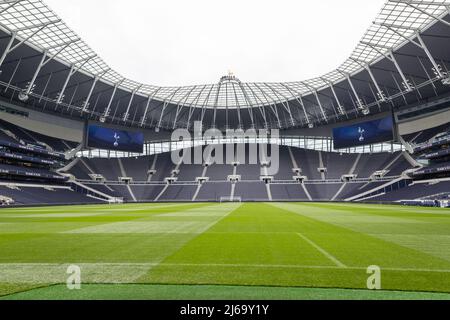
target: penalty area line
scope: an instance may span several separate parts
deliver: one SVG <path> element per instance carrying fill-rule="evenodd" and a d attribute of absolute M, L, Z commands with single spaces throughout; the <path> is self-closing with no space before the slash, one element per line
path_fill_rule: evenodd
<path fill-rule="evenodd" d="M 338 267 L 343 268 L 347 268 L 347 266 L 335 257 L 325 250 L 318 245 L 314 242 L 302 234 L 298 233 L 297 234 L 298 236 L 308 243 L 313 247 L 320 252 L 326 257 L 338 266 Z"/>

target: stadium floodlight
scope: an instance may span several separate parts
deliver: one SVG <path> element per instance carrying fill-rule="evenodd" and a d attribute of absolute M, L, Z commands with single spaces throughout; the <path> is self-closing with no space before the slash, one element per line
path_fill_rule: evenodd
<path fill-rule="evenodd" d="M 29 99 L 29 96 L 25 93 L 27 92 L 22 91 L 20 93 L 19 91 L 18 97 L 20 101 L 25 102 Z"/>
<path fill-rule="evenodd" d="M 442 66 L 438 64 L 437 69 L 438 67 L 437 71 L 434 67 L 433 70 L 434 74 L 438 77 L 439 76 L 441 77 L 441 81 L 443 85 L 450 85 L 450 75 L 446 72 L 442 70 Z"/>
<path fill-rule="evenodd" d="M 443 79 L 442 80 L 442 84 L 445 85 L 450 86 L 450 76 L 448 76 Z"/>

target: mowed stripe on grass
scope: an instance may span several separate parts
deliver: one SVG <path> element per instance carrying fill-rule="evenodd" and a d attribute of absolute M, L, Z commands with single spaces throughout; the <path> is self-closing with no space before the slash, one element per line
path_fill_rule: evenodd
<path fill-rule="evenodd" d="M 150 270 L 148 275 L 140 279 L 145 282 L 201 284 L 216 283 L 231 285 L 243 284 L 256 285 L 310 286 L 353 288 L 365 288 L 367 277 L 366 268 L 372 265 L 377 265 L 384 269 L 384 287 L 392 289 L 420 288 L 424 290 L 449 290 L 448 273 L 441 271 L 450 269 L 450 264 L 446 261 L 428 254 L 342 227 L 301 214 L 308 211 L 309 207 L 291 203 L 293 211 L 282 208 L 285 204 L 260 204 L 245 204 L 207 231 L 191 241 L 162 262 L 172 265 L 158 266 Z M 285 266 L 317 266 L 315 268 L 287 271 Z M 334 271 L 327 267 L 337 265 L 341 267 Z M 215 263 L 228 265 L 210 266 Z M 230 268 L 230 264 L 235 264 L 236 268 Z M 436 271 L 428 274 L 427 269 Z M 394 212 L 392 218 L 397 219 Z M 187 264 L 182 266 L 175 264 Z"/>
<path fill-rule="evenodd" d="M 143 225 L 149 224 L 148 220 L 156 219 L 155 225 L 163 219 L 164 212 L 173 212 L 174 205 L 162 206 L 157 211 L 153 208 L 146 214 L 132 210 L 127 213 L 113 213 L 108 216 L 96 217 L 85 217 L 81 219 L 65 218 L 40 219 L 24 223 L 23 219 L 12 220 L 7 218 L 14 227 L 13 232 L 0 234 L 0 281 L 0 294 L 9 292 L 15 288 L 10 283 L 16 283 L 19 290 L 26 282 L 30 285 L 60 283 L 65 281 L 67 264 L 76 264 L 83 267 L 85 281 L 100 281 L 106 283 L 131 282 L 142 274 L 142 270 L 146 271 L 161 260 L 167 255 L 175 251 L 196 236 L 197 232 L 177 232 L 181 230 L 159 229 L 152 234 L 130 233 L 94 233 L 71 234 L 66 232 L 86 228 L 96 228 L 134 221 L 141 221 Z M 210 211 L 221 211 L 222 217 L 213 216 L 208 219 L 206 227 L 211 225 L 240 205 L 232 204 Z M 180 212 L 218 206 L 214 204 L 198 204 L 184 206 L 178 205 L 175 212 Z M 173 228 L 179 228 L 181 223 L 175 224 L 168 222 Z M 43 226 L 48 232 L 37 232 Z M 111 266 L 111 263 L 121 264 Z M 2 217 L 0 212 L 0 222 Z"/>
<path fill-rule="evenodd" d="M 45 208 L 0 210 L 0 246 L 0 294 L 14 290 L 12 283 L 17 282 L 16 290 L 21 290 L 28 277 L 19 277 L 19 269 L 29 272 L 32 263 L 41 273 L 42 277 L 30 276 L 31 282 L 60 283 L 66 278 L 61 273 L 68 264 L 81 264 L 86 282 L 101 283 L 203 284 L 354 288 L 365 288 L 367 278 L 366 267 L 377 264 L 382 270 L 384 289 L 450 292 L 449 274 L 450 266 L 448 246 L 437 243 L 438 251 L 432 245 L 438 236 L 444 236 L 450 228 L 448 211 L 414 208 L 392 207 L 331 204 L 309 204 L 285 203 L 275 204 L 253 203 L 248 204 L 172 204 L 72 207 Z M 420 246 L 420 239 L 425 236 L 426 241 Z M 399 239 L 397 233 L 409 237 Z"/>

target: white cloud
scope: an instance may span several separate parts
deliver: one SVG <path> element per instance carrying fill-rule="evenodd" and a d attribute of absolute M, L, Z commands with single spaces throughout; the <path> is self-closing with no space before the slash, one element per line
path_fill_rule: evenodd
<path fill-rule="evenodd" d="M 319 1 L 311 0 L 229 0 L 225 1 L 209 0 L 121 0 L 44 0 L 48 5 L 59 15 L 113 68 L 128 78 L 149 84 L 162 85 L 182 85 L 214 83 L 231 69 L 242 81 L 288 81 L 303 80 L 323 74 L 335 68 L 347 58 L 384 3 L 384 0 L 323 0 Z"/>

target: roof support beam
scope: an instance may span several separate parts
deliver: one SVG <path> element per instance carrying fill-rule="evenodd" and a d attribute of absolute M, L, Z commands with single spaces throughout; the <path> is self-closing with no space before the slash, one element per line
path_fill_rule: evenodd
<path fill-rule="evenodd" d="M 320 100 L 316 89 L 308 85 L 307 83 L 303 82 L 301 83 L 314 95 L 317 102 L 322 115 L 323 119 L 327 124 L 328 122 L 328 118 L 325 112 L 322 104 Z"/>
<path fill-rule="evenodd" d="M 46 47 L 45 49 L 49 51 L 50 50 L 60 48 L 65 48 L 70 45 L 72 45 L 72 44 L 80 41 L 81 39 L 79 38 L 75 38 L 77 39 L 70 40 L 66 42 L 58 44 L 55 45 L 50 47 Z"/>
<path fill-rule="evenodd" d="M 22 44 L 31 38 L 36 34 L 42 30 L 49 25 L 50 25 L 56 22 L 52 22 L 44 25 L 41 28 L 25 39 L 21 41 L 13 47 L 12 45 L 17 38 L 17 30 L 16 30 L 11 33 L 11 37 L 9 42 L 7 46 L 0 59 L 0 66 L 1 66 L 6 58 L 7 55 L 16 49 Z M 47 52 L 48 61 L 47 59 L 42 65 L 43 66 L 60 54 L 63 51 L 72 44 L 80 40 L 79 37 L 78 39 L 69 41 L 66 43 L 45 49 L 44 52 Z M 48 50 L 50 50 L 56 48 L 60 48 L 58 47 L 62 47 L 58 52 L 51 56 L 48 55 Z"/>
<path fill-rule="evenodd" d="M 7 11 L 13 7 L 17 4 L 25 0 L 4 0 L 3 3 L 4 4 L 11 4 L 5 8 L 1 10 L 0 9 L 0 14 L 2 14 L 2 13 Z"/>
<path fill-rule="evenodd" d="M 377 93 L 378 99 L 384 102 L 386 101 L 386 97 L 384 93 L 381 89 L 369 65 L 370 64 L 366 64 L 358 59 L 350 58 L 352 60 L 364 67 L 368 73 L 377 91 Z"/>
<path fill-rule="evenodd" d="M 236 105 L 238 111 L 237 116 L 238 114 L 238 120 L 239 128 L 243 128 L 241 116 L 241 109 L 238 98 L 236 91 L 235 85 L 236 84 L 232 83 L 232 86 L 234 94 Z"/>
<path fill-rule="evenodd" d="M 215 128 L 216 126 L 217 106 L 218 107 L 219 96 L 221 88 L 222 83 L 220 82 L 218 85 L 217 89 L 216 94 L 214 105 L 213 118 L 213 123 L 212 127 Z"/>
<path fill-rule="evenodd" d="M 187 128 L 188 130 L 190 126 L 190 122 L 195 111 L 195 109 L 193 106 L 193 105 L 197 105 L 204 90 L 206 89 L 207 85 L 204 85 L 196 97 L 190 105 L 189 108 L 187 122 Z"/>
<path fill-rule="evenodd" d="M 79 88 L 80 84 L 78 82 L 72 94 L 72 96 L 68 104 L 67 105 L 67 110 L 70 110 L 68 109 L 73 108 L 73 105 L 72 104 L 76 94 Z"/>
<path fill-rule="evenodd" d="M 158 131 L 161 128 L 162 122 L 163 117 L 166 109 L 169 103 L 170 102 L 166 101 L 163 104 L 163 106 L 160 116 L 158 124 L 156 128 Z"/>
<path fill-rule="evenodd" d="M 429 1 L 423 0 L 389 0 L 389 2 L 398 3 L 418 5 L 435 6 L 450 6 L 450 2 L 441 1 L 439 2 Z"/>
<path fill-rule="evenodd" d="M 89 92 L 87 97 L 84 103 L 83 104 L 82 112 L 86 112 L 88 107 L 89 107 L 90 101 L 92 95 L 96 85 L 102 76 L 108 72 L 109 70 L 109 68 L 108 68 L 101 73 L 95 76 Z"/>
<path fill-rule="evenodd" d="M 117 82 L 114 86 L 113 92 L 112 93 L 108 104 L 106 109 L 105 110 L 103 114 L 103 118 L 105 118 L 109 116 L 110 110 L 113 100 L 115 97 L 117 90 L 119 86 L 122 82 L 124 80 L 120 80 L 122 81 Z"/>
<path fill-rule="evenodd" d="M 203 102 L 200 114 L 200 121 L 203 125 L 204 118 L 206 111 L 206 107 L 210 98 L 214 87 L 212 86 L 210 86 L 210 88 L 206 97 L 205 98 L 204 102 Z M 189 129 L 190 125 L 190 124 L 189 120 L 187 124 L 187 129 Z"/>
<path fill-rule="evenodd" d="M 160 117 L 158 124 L 156 128 L 158 130 L 161 128 L 162 122 L 163 117 L 166 109 L 167 107 L 170 103 L 170 101 L 176 94 L 181 88 L 177 88 L 172 94 L 170 97 L 168 96 L 163 103 L 163 107 L 161 112 Z"/>
<path fill-rule="evenodd" d="M 175 129 L 176 127 L 176 123 L 179 115 L 182 108 L 182 104 L 185 104 L 186 104 L 187 100 L 190 96 L 193 91 L 198 87 L 194 86 L 181 98 L 180 98 L 178 102 L 177 103 L 177 107 L 175 116 L 172 128 Z M 183 103 L 181 102 L 183 101 Z M 184 102 L 183 100 L 184 99 Z"/>
<path fill-rule="evenodd" d="M 10 78 L 8 83 L 4 90 L 4 92 L 7 92 L 9 88 L 11 85 L 12 81 L 16 74 L 19 67 L 22 62 L 22 59 L 19 59 Z M 1 75 L 1 71 L 0 73 Z"/>
<path fill-rule="evenodd" d="M 153 100 L 154 96 L 158 93 L 160 89 L 156 90 L 155 90 L 151 96 L 148 96 L 148 97 L 146 105 L 141 121 L 140 126 L 143 127 L 147 119 L 147 115 L 150 104 Z"/>
<path fill-rule="evenodd" d="M 355 88 L 352 80 L 349 74 L 346 73 L 339 70 L 338 71 L 345 76 L 356 99 L 356 103 L 359 110 L 360 111 L 365 115 L 367 115 L 371 112 L 370 111 L 364 104 L 363 101 L 359 96 Z"/>
<path fill-rule="evenodd" d="M 72 76 L 82 68 L 87 62 L 96 57 L 96 55 L 95 55 L 84 60 L 82 64 L 78 67 L 75 68 L 75 64 L 77 63 L 72 64 L 72 65 L 60 93 L 59 92 L 58 97 L 56 103 L 56 104 L 60 104 L 64 98 L 64 94 L 68 84 Z M 48 62 L 47 60 L 46 63 Z"/>
<path fill-rule="evenodd" d="M 327 124 L 328 122 L 328 118 L 326 114 L 322 104 L 319 98 L 317 90 L 316 91 L 315 89 L 313 93 L 316 99 L 320 109 L 321 113 L 323 117 L 323 119 Z"/>
<path fill-rule="evenodd" d="M 413 87 L 411 85 L 409 81 L 406 77 L 399 64 L 393 52 L 391 51 L 389 54 L 389 55 L 391 59 L 390 59 L 394 64 L 403 81 L 403 83 L 402 83 L 405 89 L 409 92 L 413 91 Z"/>
<path fill-rule="evenodd" d="M 421 36 L 419 31 L 415 29 L 411 29 L 400 26 L 381 23 L 377 25 L 379 25 L 384 27 L 398 35 L 406 40 L 411 43 L 415 45 L 424 51 L 433 66 L 433 71 L 437 77 L 441 78 L 441 79 L 445 77 L 441 70 L 442 70 L 441 66 L 439 66 L 429 50 Z M 405 36 L 401 33 L 396 30 L 397 29 L 402 29 L 413 30 L 416 37 L 419 42 L 419 43 Z"/>
<path fill-rule="evenodd" d="M 265 110 L 262 106 L 263 104 L 261 100 L 259 98 L 255 93 L 249 84 L 247 83 L 248 84 L 243 84 L 249 89 L 253 96 L 256 102 L 259 101 L 261 105 L 258 106 L 258 110 L 259 110 L 264 121 L 264 125 L 266 129 L 268 129 L 268 125 L 267 118 L 265 111 Z"/>
<path fill-rule="evenodd" d="M 304 112 L 305 119 L 309 128 L 313 128 L 314 127 L 314 123 L 310 121 L 309 115 L 306 110 L 306 107 L 303 100 L 302 96 L 300 94 L 298 102 L 299 101 L 302 108 Z"/>
<path fill-rule="evenodd" d="M 38 29 L 24 40 L 23 39 L 22 43 L 25 42 L 35 35 L 37 33 L 41 31 L 46 27 L 50 25 L 52 25 L 61 22 L 61 19 L 57 19 L 57 20 L 50 21 L 34 25 L 28 26 L 22 28 L 14 29 L 14 32 L 28 31 L 29 30 L 38 28 Z"/>
<path fill-rule="evenodd" d="M 389 0 L 389 2 L 396 3 L 401 3 L 407 5 L 423 14 L 441 22 L 442 23 L 450 27 L 450 23 L 440 17 L 435 16 L 431 14 L 417 6 L 417 5 L 438 6 L 444 6 L 448 8 L 449 8 L 450 4 L 448 3 L 437 3 L 430 1 L 421 1 L 401 0 Z"/>
<path fill-rule="evenodd" d="M 172 127 L 173 131 L 176 127 L 176 125 L 178 118 L 178 117 L 182 108 L 181 105 L 178 105 L 176 109 L 175 116 Z"/>
<path fill-rule="evenodd" d="M 34 84 L 39 73 L 41 69 L 44 64 L 45 59 L 47 56 L 47 51 L 45 51 L 41 59 L 29 84 L 28 85 L 28 86 L 24 93 L 24 100 L 28 100 L 28 96 L 32 91 L 34 87 Z"/>
<path fill-rule="evenodd" d="M 17 44 L 12 47 L 10 46 L 9 48 L 6 52 L 6 54 L 4 53 L 5 56 L 13 51 L 19 47 L 24 43 L 32 38 L 47 27 L 53 24 L 58 23 L 62 20 L 55 20 L 57 21 L 52 21 L 42 24 L 34 26 L 18 29 L 15 30 L 11 32 L 12 34 L 13 42 L 17 37 L 17 33 L 21 31 L 25 31 L 31 29 L 38 28 L 38 30 L 37 30 L 25 38 L 21 40 Z"/>
<path fill-rule="evenodd" d="M 370 43 L 365 42 L 361 42 L 361 44 L 363 44 L 371 48 L 379 53 L 385 57 L 393 63 L 402 79 L 404 88 L 409 92 L 413 91 L 413 87 L 411 85 L 409 81 L 406 77 L 399 64 L 392 50 L 388 48 L 389 52 L 387 53 L 383 52 L 377 48 L 383 48 L 382 46 L 378 45 L 374 45 Z"/>
<path fill-rule="evenodd" d="M 263 84 L 270 89 L 276 95 L 278 99 L 280 99 L 280 102 L 288 113 L 292 124 L 293 126 L 295 123 L 291 110 L 288 99 L 280 94 L 271 86 L 266 83 Z M 280 97 L 280 95 L 281 96 L 281 100 Z"/>
<path fill-rule="evenodd" d="M 422 68 L 428 79 L 430 81 L 436 96 L 438 96 L 436 89 L 436 86 L 434 82 L 433 82 L 431 77 L 428 71 L 425 67 L 420 57 L 417 56 L 417 59 L 419 64 Z"/>
<path fill-rule="evenodd" d="M 313 126 L 313 123 L 311 123 L 309 116 L 306 110 L 305 106 L 303 102 L 302 95 L 293 93 L 291 89 L 287 85 L 282 83 L 283 86 L 294 96 L 296 100 L 302 108 L 304 114 L 305 120 L 308 126 L 311 127 Z"/>
<path fill-rule="evenodd" d="M 49 84 L 53 75 L 53 73 L 50 73 L 47 80 L 45 85 L 41 93 L 39 100 L 40 103 L 41 101 L 44 97 L 45 93 L 47 90 Z"/>
<path fill-rule="evenodd" d="M 16 34 L 14 31 L 11 36 L 10 40 L 7 45 L 7 46 L 4 51 L 0 59 L 0 67 L 1 67 L 7 55 L 12 51 L 11 48 L 16 38 Z"/>
<path fill-rule="evenodd" d="M 61 103 L 64 97 L 64 93 L 72 75 L 75 68 L 74 69 L 74 65 L 72 65 L 69 71 L 68 76 L 67 76 L 60 93 L 58 95 L 58 99 L 57 97 L 56 103 L 57 105 Z"/>
<path fill-rule="evenodd" d="M 128 120 L 129 116 L 129 112 L 134 98 L 136 93 L 141 87 L 143 85 L 139 85 L 136 89 L 133 90 L 131 96 L 125 113 L 122 119 L 125 123 Z"/>
<path fill-rule="evenodd" d="M 86 112 L 88 107 L 89 107 L 89 102 L 90 100 L 96 85 L 99 79 L 99 77 L 97 76 L 95 76 L 94 80 L 91 86 L 87 97 L 83 104 L 82 112 Z"/>
<path fill-rule="evenodd" d="M 391 72 L 391 76 L 397 87 L 397 89 L 403 98 L 403 99 L 405 103 L 406 104 L 407 104 L 407 100 L 404 92 L 394 75 L 394 72 Z"/>
<path fill-rule="evenodd" d="M 365 68 L 367 71 L 377 91 L 377 93 L 378 99 L 384 102 L 387 100 L 386 97 L 386 96 L 382 90 L 381 89 L 371 69 L 369 65 L 366 65 Z"/>
<path fill-rule="evenodd" d="M 251 120 L 252 125 L 251 128 L 254 129 L 255 129 L 255 123 L 254 118 L 253 109 L 251 101 L 248 96 L 246 91 L 241 82 L 239 82 L 239 86 L 242 92 L 247 106 L 247 110 L 249 114 L 249 116 Z"/>
<path fill-rule="evenodd" d="M 146 119 L 147 112 L 150 104 L 152 100 L 152 98 L 150 95 L 147 100 L 146 106 L 142 117 L 141 120 L 140 126 L 143 127 L 145 123 Z"/>
<path fill-rule="evenodd" d="M 336 100 L 338 112 L 341 116 L 345 116 L 346 114 L 345 109 L 342 105 L 339 98 L 338 97 L 335 90 L 334 85 L 332 82 L 324 78 L 321 78 L 323 81 L 328 83 L 332 92 L 334 99 Z"/>
<path fill-rule="evenodd" d="M 262 95 L 266 101 L 267 106 L 272 110 L 276 117 L 279 129 L 283 128 L 282 127 L 281 122 L 276 105 L 272 105 L 269 101 L 264 91 L 255 83 L 254 85 L 255 85 L 262 94 Z"/>
<path fill-rule="evenodd" d="M 54 54 L 50 56 L 51 55 L 49 55 L 47 60 L 44 62 L 44 66 L 45 65 L 49 62 L 54 59 L 61 53 L 66 49 L 69 47 L 74 43 L 78 41 L 77 39 L 77 41 L 69 42 L 65 44 Z M 47 49 L 47 51 L 53 49 L 51 48 L 49 49 Z"/>
<path fill-rule="evenodd" d="M 442 68 L 440 65 L 439 66 L 429 50 L 419 32 L 418 33 L 417 31 L 416 36 L 420 43 L 422 48 L 426 54 L 433 66 L 433 71 L 435 75 L 441 79 L 445 78 L 447 76 L 442 73 Z"/>

